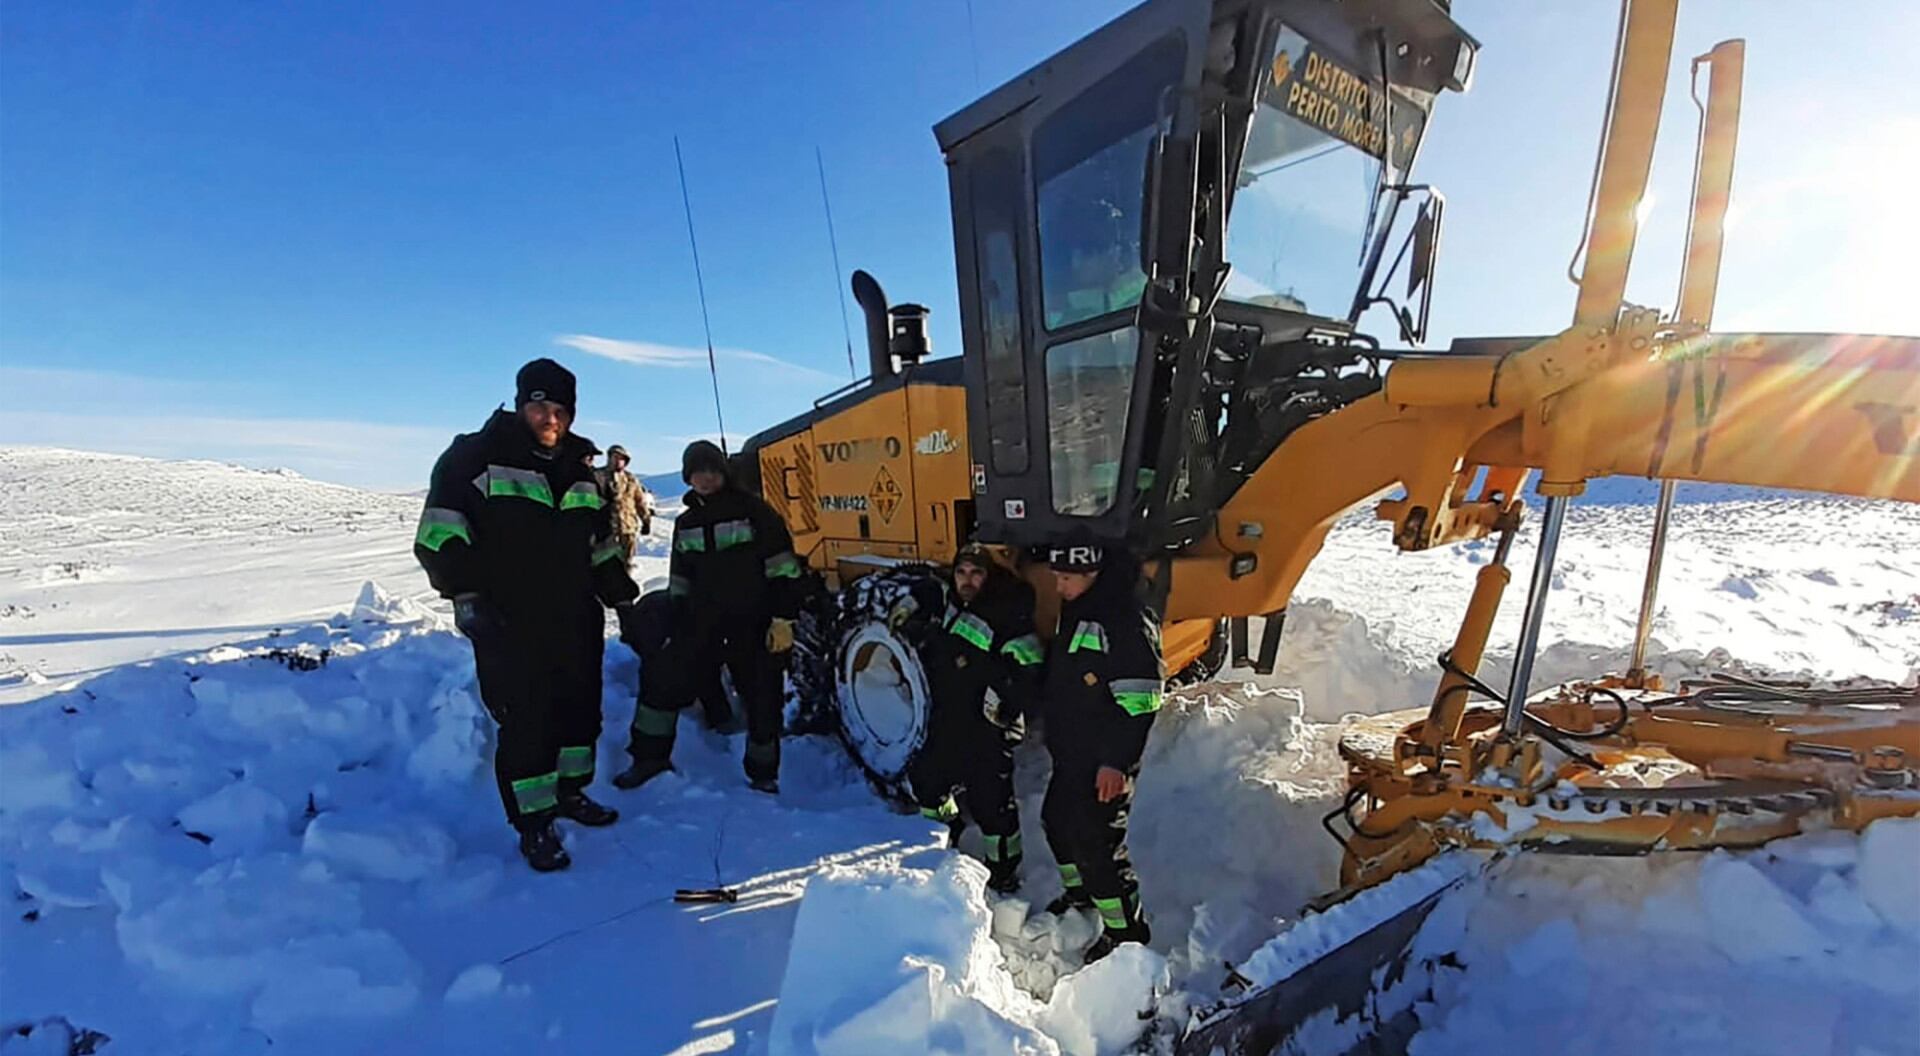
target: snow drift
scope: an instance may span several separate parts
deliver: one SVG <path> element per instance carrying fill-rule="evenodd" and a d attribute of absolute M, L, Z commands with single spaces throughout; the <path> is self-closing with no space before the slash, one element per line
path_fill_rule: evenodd
<path fill-rule="evenodd" d="M 114 1050 L 249 1053 L 380 1051 L 899 1052 L 905 1050 L 1094 1053 L 1163 1048 L 1226 975 L 1296 923 L 1301 902 L 1332 885 L 1338 850 L 1317 825 L 1343 783 L 1334 745 L 1341 716 L 1424 704 L 1483 546 L 1395 556 L 1378 524 L 1342 521 L 1292 607 L 1277 674 L 1179 696 L 1157 721 L 1135 805 L 1133 846 L 1156 943 L 1080 970 L 1094 921 L 1037 912 L 1058 888 L 1038 819 L 1046 753 L 1032 744 L 1019 757 L 1028 860 L 1020 899 L 987 898 L 976 866 L 936 847 L 936 828 L 882 808 L 830 741 L 791 740 L 778 801 L 748 792 L 740 775 L 741 742 L 684 725 L 674 773 L 613 801 L 625 815 L 611 830 L 567 833 L 574 870 L 536 878 L 514 856 L 487 765 L 492 727 L 475 701 L 469 649 L 446 628 L 407 551 L 419 502 L 220 466 L 0 448 L 0 701 L 0 762 L 0 1037 L 60 1052 L 110 1035 Z M 1714 1051 L 1711 1031 L 1760 1052 L 1912 1052 L 1920 861 L 1912 824 L 1881 822 L 1864 836 L 1811 836 L 1756 852 L 1623 861 L 1521 859 L 1443 902 L 1422 942 L 1448 943 L 1464 965 L 1421 1011 L 1421 1054 L 1480 1053 L 1490 1045 L 1560 1051 Z M 1671 676 L 1742 660 L 1762 669 L 1911 679 L 1920 654 L 1920 511 L 1884 504 L 1787 497 L 1685 505 L 1677 513 L 1656 656 Z M 1637 597 L 1647 516 L 1643 506 L 1575 506 L 1538 671 L 1543 680 L 1620 664 Z M 620 760 L 636 667 L 617 646 L 607 654 L 602 773 Z M 671 890 L 720 884 L 742 892 L 736 906 L 676 907 Z M 1487 667 L 1502 680 L 1521 590 L 1510 592 Z M 643 545 L 637 578 L 663 574 L 659 537 Z M 1538 1017 L 1516 1037 L 1514 1007 Z"/>

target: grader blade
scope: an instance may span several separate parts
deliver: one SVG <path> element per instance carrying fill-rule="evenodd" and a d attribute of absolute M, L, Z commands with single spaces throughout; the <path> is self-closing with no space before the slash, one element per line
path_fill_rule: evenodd
<path fill-rule="evenodd" d="M 1413 1007 L 1431 994 L 1435 970 L 1443 964 L 1448 951 L 1418 949 L 1415 940 L 1440 901 L 1486 869 L 1487 858 L 1456 851 L 1306 918 L 1242 966 L 1261 979 L 1252 990 L 1217 1006 L 1197 1012 L 1175 1051 L 1185 1056 L 1402 1056 L 1417 1027 Z"/>

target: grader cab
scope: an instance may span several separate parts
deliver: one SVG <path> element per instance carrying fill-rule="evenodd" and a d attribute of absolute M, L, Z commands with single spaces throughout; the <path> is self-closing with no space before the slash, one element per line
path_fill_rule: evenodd
<path fill-rule="evenodd" d="M 1315 929 L 1344 937 L 1275 986 L 1202 1012 L 1180 1046 L 1182 1053 L 1304 1051 L 1303 1023 L 1391 1052 L 1407 1017 L 1389 1014 L 1379 988 L 1420 985 L 1406 943 L 1443 891 L 1490 854 L 1515 848 L 1612 854 L 1739 845 L 1919 811 L 1920 692 L 1896 687 L 1854 691 L 1726 680 L 1668 690 L 1647 677 L 1640 661 L 1659 574 L 1657 529 L 1633 668 L 1534 695 L 1529 681 L 1567 506 L 1594 476 L 1633 475 L 1662 480 L 1661 525 L 1677 480 L 1719 481 L 1920 502 L 1920 338 L 1710 332 L 1738 127 L 1744 45 L 1728 40 L 1693 61 L 1711 74 L 1703 106 L 1685 272 L 1675 307 L 1664 312 L 1623 301 L 1673 50 L 1677 0 L 1625 0 L 1571 326 L 1546 337 L 1459 339 L 1439 354 L 1386 348 L 1360 325 L 1385 318 L 1398 344 L 1424 343 L 1446 200 L 1411 176 L 1440 95 L 1468 88 L 1478 49 L 1440 0 L 1151 0 L 935 126 L 949 168 L 963 345 L 959 359 L 926 360 L 925 309 L 890 305 L 870 276 L 855 277 L 867 321 L 873 374 L 749 442 L 744 457 L 832 593 L 803 622 L 795 685 L 883 789 L 896 787 L 926 734 L 929 701 L 913 646 L 887 628 L 887 609 L 973 537 L 993 544 L 1041 589 L 1036 624 L 1050 631 L 1050 592 L 1026 551 L 1072 531 L 1125 542 L 1145 568 L 1141 589 L 1163 615 L 1167 667 L 1203 677 L 1225 661 L 1271 670 L 1288 598 L 1337 517 L 1370 501 L 1403 551 L 1494 537 L 1496 558 L 1479 572 L 1428 709 L 1357 724 L 1342 743 L 1352 786 L 1327 823 L 1346 850 L 1342 886 L 1320 905 L 1359 922 Z M 1530 479 L 1545 506 L 1511 682 L 1491 687 L 1479 675 Z"/>

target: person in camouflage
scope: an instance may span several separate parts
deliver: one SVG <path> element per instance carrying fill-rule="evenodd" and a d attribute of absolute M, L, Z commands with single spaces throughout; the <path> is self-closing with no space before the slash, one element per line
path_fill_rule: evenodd
<path fill-rule="evenodd" d="M 608 496 L 612 529 L 612 541 L 619 545 L 629 563 L 635 554 L 638 536 L 648 533 L 650 526 L 646 508 L 644 490 L 627 467 L 630 461 L 628 453 L 623 446 L 616 444 L 607 450 L 607 465 L 596 471 L 604 493 Z"/>

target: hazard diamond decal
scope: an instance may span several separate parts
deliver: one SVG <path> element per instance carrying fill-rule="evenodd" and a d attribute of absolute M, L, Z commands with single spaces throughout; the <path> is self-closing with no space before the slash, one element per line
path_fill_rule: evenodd
<path fill-rule="evenodd" d="M 871 508 L 878 513 L 883 523 L 889 523 L 903 499 L 903 491 L 885 466 L 881 466 L 869 491 L 868 497 Z"/>

